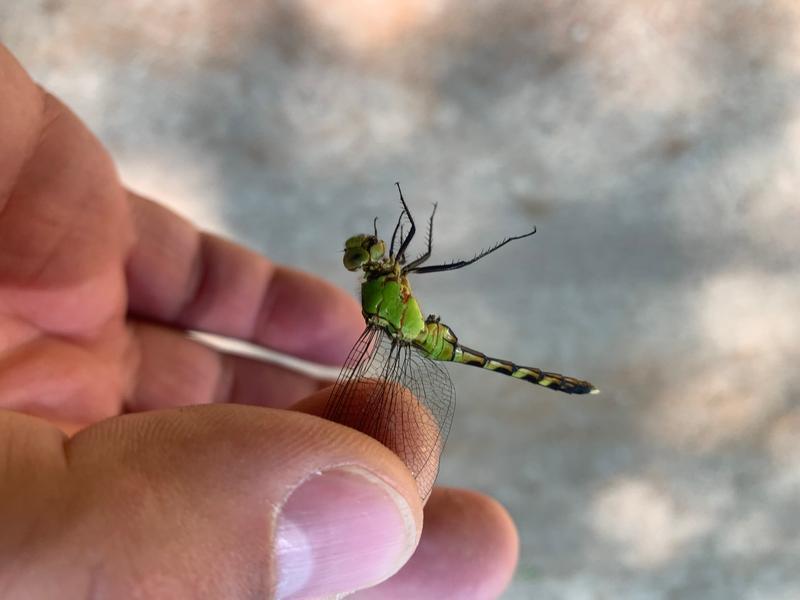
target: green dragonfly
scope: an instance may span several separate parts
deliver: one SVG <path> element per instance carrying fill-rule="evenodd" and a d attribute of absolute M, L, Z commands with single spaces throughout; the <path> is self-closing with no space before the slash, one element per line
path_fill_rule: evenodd
<path fill-rule="evenodd" d="M 594 394 L 599 391 L 589 382 L 491 357 L 460 344 L 454 331 L 434 315 L 424 317 L 408 280 L 410 273 L 431 273 L 460 269 L 477 261 L 513 241 L 533 235 L 536 229 L 522 235 L 509 237 L 469 259 L 444 264 L 423 266 L 431 255 L 435 203 L 428 224 L 426 251 L 414 260 L 406 261 L 406 252 L 416 232 L 414 221 L 397 182 L 402 210 L 392 235 L 388 255 L 385 242 L 378 237 L 377 218 L 373 221 L 373 233 L 356 235 L 346 240 L 343 261 L 349 271 L 362 271 L 361 300 L 366 327 L 349 354 L 326 406 L 325 418 L 356 428 L 380 441 L 399 455 L 415 477 L 421 497 L 428 498 L 438 471 L 438 457 L 442 450 L 451 424 L 455 406 L 455 395 L 452 381 L 440 362 L 453 362 L 483 368 L 555 390 L 571 394 Z"/>

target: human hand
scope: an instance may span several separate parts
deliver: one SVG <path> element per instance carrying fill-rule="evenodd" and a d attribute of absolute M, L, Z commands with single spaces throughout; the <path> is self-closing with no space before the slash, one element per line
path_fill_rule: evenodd
<path fill-rule="evenodd" d="M 68 109 L 34 85 L 13 57 L 0 45 L 0 440 L 0 589 L 6 597 L 220 597 L 321 596 L 363 588 L 400 572 L 381 584 L 358 593 L 360 598 L 492 598 L 506 586 L 516 562 L 517 540 L 509 515 L 494 501 L 471 492 L 437 488 L 423 510 L 413 480 L 399 459 L 377 442 L 353 430 L 289 408 L 301 400 L 311 413 L 328 397 L 323 382 L 258 361 L 221 353 L 186 337 L 186 330 L 201 330 L 246 340 L 306 359 L 332 364 L 340 363 L 363 324 L 356 301 L 321 280 L 272 263 L 243 248 L 198 230 L 166 209 L 123 188 L 104 149 Z"/>

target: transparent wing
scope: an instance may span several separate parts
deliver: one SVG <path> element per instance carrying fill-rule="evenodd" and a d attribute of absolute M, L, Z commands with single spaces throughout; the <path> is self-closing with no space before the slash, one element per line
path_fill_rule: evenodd
<path fill-rule="evenodd" d="M 455 407 L 455 394 L 451 380 L 443 366 L 430 359 L 415 347 L 395 340 L 380 327 L 368 326 L 351 351 L 328 401 L 325 418 L 354 428 L 373 437 L 395 452 L 405 463 L 416 479 L 420 495 L 424 500 L 430 493 L 438 472 L 439 459 L 449 431 Z"/>

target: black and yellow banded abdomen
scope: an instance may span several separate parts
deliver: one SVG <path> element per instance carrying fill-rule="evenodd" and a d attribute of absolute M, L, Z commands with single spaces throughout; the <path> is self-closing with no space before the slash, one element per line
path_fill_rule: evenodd
<path fill-rule="evenodd" d="M 457 335 L 450 327 L 439 321 L 438 317 L 430 316 L 426 319 L 424 328 L 412 343 L 425 353 L 428 357 L 434 360 L 454 362 L 479 367 L 555 390 L 570 394 L 595 394 L 599 392 L 590 382 L 531 367 L 519 366 L 509 361 L 490 357 L 478 351 L 459 344 Z"/>
<path fill-rule="evenodd" d="M 600 391 L 587 381 L 577 379 L 560 374 L 543 371 L 537 368 L 520 366 L 508 361 L 487 356 L 479 351 L 457 344 L 452 358 L 453 362 L 474 366 L 501 373 L 508 376 L 523 380 L 557 391 L 573 394 L 595 394 Z"/>

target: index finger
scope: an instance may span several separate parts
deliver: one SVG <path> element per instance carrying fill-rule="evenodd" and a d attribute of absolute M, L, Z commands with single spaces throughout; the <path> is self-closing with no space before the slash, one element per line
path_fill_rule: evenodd
<path fill-rule="evenodd" d="M 183 328 L 209 332 L 245 340 L 304 359 L 327 364 L 340 364 L 364 326 L 358 303 L 347 293 L 317 277 L 274 263 L 254 252 L 217 236 L 199 231 L 189 222 L 166 208 L 133 193 L 128 193 L 136 238 L 126 265 L 129 294 L 129 310 L 136 316 Z"/>

